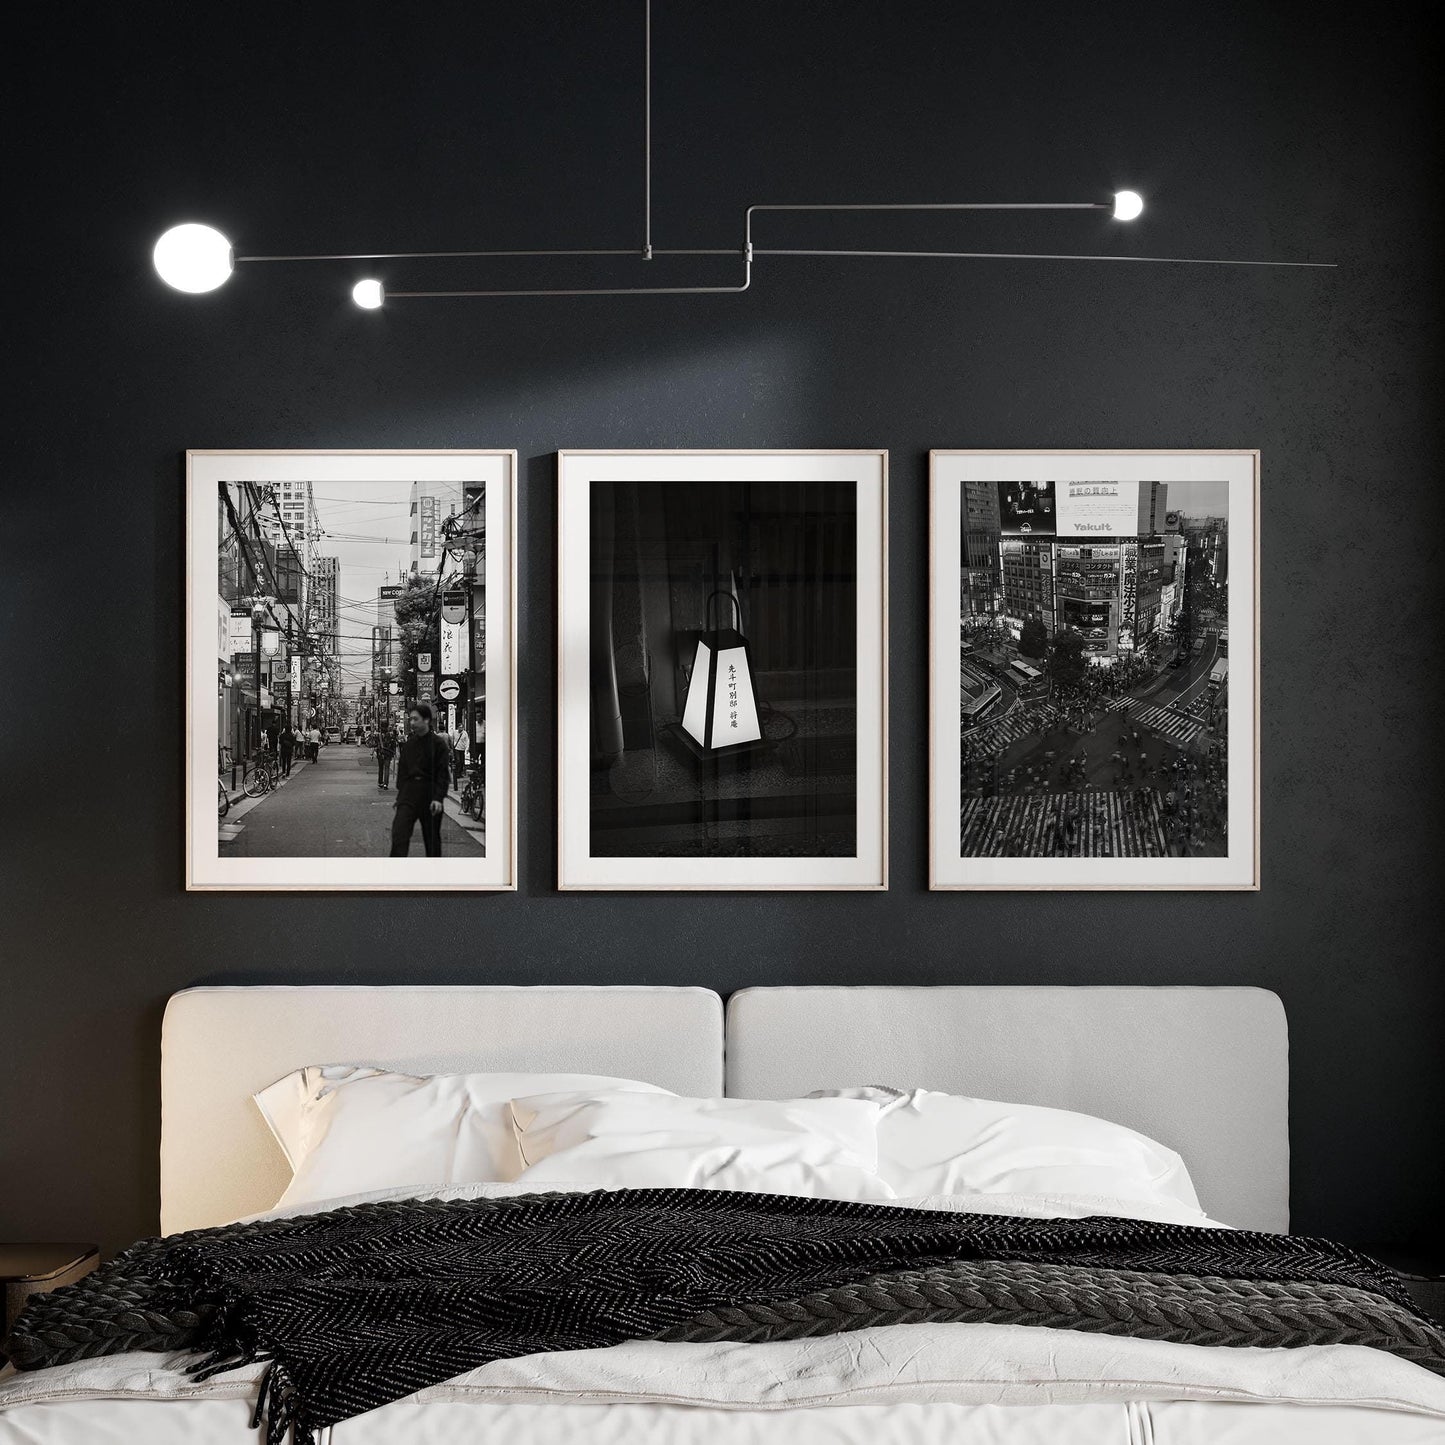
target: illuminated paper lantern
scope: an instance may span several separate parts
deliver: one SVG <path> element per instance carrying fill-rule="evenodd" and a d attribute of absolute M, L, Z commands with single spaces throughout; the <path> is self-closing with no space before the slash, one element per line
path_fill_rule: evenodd
<path fill-rule="evenodd" d="M 761 740 L 762 732 L 759 720 L 748 642 L 737 628 L 722 628 L 704 632 L 698 642 L 682 718 L 682 728 L 704 749 L 717 750 Z M 711 595 L 728 598 L 741 621 L 737 600 L 727 592 L 717 592 Z"/>

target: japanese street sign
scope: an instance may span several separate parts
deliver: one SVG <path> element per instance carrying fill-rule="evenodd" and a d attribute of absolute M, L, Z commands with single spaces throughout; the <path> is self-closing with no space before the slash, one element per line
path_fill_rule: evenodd
<path fill-rule="evenodd" d="M 229 619 L 229 648 L 233 653 L 243 651 L 252 646 L 252 621 L 249 611 L 240 613 L 233 611 Z"/>
<path fill-rule="evenodd" d="M 443 620 L 440 626 L 440 671 L 445 675 L 459 675 L 467 670 L 467 630 L 464 623 L 453 624 Z"/>

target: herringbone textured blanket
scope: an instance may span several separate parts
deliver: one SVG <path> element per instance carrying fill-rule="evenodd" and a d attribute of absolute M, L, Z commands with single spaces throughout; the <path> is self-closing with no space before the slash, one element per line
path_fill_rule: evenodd
<path fill-rule="evenodd" d="M 143 1241 L 77 1285 L 31 1298 L 8 1345 L 18 1366 L 26 1369 L 129 1349 L 204 1351 L 191 1373 L 202 1378 L 253 1360 L 270 1360 L 255 1413 L 269 1444 L 311 1445 L 315 1431 L 501 1357 L 611 1345 L 627 1340 L 770 1340 L 912 1321 L 980 1321 L 1084 1330 L 1210 1345 L 1291 1347 L 1346 1342 L 1386 1350 L 1445 1375 L 1445 1333 L 1411 1306 L 1398 1281 L 1366 1257 L 1322 1240 L 1104 1218 L 1062 1220 L 945 1213 L 877 1205 L 712 1191 L 651 1189 L 458 1201 L 399 1201 Z"/>

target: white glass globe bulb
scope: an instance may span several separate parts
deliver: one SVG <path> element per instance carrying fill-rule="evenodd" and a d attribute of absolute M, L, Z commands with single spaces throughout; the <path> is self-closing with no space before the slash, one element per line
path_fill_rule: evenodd
<path fill-rule="evenodd" d="M 1116 220 L 1129 221 L 1137 218 L 1142 212 L 1144 208 L 1143 200 L 1138 193 L 1126 190 L 1115 193 L 1113 215 Z"/>
<path fill-rule="evenodd" d="M 352 297 L 356 305 L 365 309 L 378 309 L 384 304 L 384 289 L 380 281 L 373 279 L 365 279 L 356 283 L 352 292 Z"/>
<path fill-rule="evenodd" d="M 216 289 L 228 279 L 234 269 L 231 243 L 218 231 L 205 225 L 189 223 L 171 228 L 160 237 L 154 248 L 153 259 L 157 272 L 166 283 L 179 290 L 191 293 L 202 293 Z"/>

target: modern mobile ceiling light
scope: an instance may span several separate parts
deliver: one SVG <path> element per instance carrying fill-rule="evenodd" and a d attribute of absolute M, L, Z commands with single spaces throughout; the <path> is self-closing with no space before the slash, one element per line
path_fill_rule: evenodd
<path fill-rule="evenodd" d="M 665 248 L 653 246 L 651 163 L 651 0 L 645 0 L 644 205 L 641 245 L 633 248 L 515 250 L 465 250 L 437 252 L 235 255 L 230 242 L 217 229 L 194 223 L 179 225 L 163 233 L 154 248 L 154 264 L 162 279 L 177 289 L 195 294 L 214 290 L 227 281 L 237 265 L 259 263 L 442 260 L 480 260 L 504 258 L 629 258 L 650 262 L 656 258 L 729 257 L 741 261 L 741 277 L 736 283 L 708 285 L 498 288 L 439 290 L 394 290 L 375 278 L 360 279 L 352 289 L 352 299 L 362 309 L 375 310 L 395 300 L 523 296 L 692 295 L 740 293 L 750 288 L 754 263 L 761 256 L 1037 260 L 1333 269 L 1334 263 L 1326 262 L 1128 255 L 924 250 L 763 247 L 754 244 L 754 216 L 766 212 L 883 212 L 1072 211 L 1107 212 L 1120 223 L 1136 220 L 1144 211 L 1143 197 L 1131 190 L 1117 191 L 1109 201 L 1039 202 L 803 203 L 749 205 L 744 212 L 741 245 L 710 248 Z"/>

